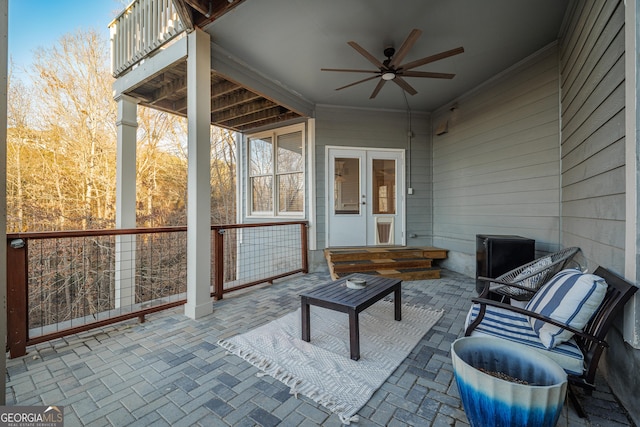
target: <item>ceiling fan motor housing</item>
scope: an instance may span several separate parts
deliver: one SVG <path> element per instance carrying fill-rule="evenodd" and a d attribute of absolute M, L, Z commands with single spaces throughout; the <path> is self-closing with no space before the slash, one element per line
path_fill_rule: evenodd
<path fill-rule="evenodd" d="M 376 66 L 377 70 L 346 69 L 323 68 L 320 70 L 327 71 L 353 72 L 360 73 L 373 73 L 374 75 L 335 89 L 340 90 L 378 78 L 380 79 L 369 99 L 374 99 L 387 81 L 392 81 L 402 88 L 403 90 L 411 95 L 417 94 L 417 91 L 403 78 L 412 77 L 451 79 L 455 74 L 429 72 L 423 71 L 413 71 L 414 68 L 464 52 L 462 47 L 443 52 L 406 63 L 401 63 L 418 38 L 423 32 L 418 29 L 413 29 L 402 44 L 397 53 L 393 46 L 389 45 L 385 47 L 383 52 L 387 59 L 382 62 L 354 41 L 347 42 L 349 45 L 363 56 L 371 63 Z"/>
<path fill-rule="evenodd" d="M 393 55 L 395 54 L 395 50 L 394 48 L 390 46 L 391 47 L 386 47 L 383 52 L 384 55 L 390 60 Z"/>

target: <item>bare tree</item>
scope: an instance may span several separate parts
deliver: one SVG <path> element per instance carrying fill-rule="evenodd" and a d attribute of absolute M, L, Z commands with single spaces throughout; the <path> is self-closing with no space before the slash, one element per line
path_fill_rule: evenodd
<path fill-rule="evenodd" d="M 42 126 L 51 129 L 59 129 L 59 146 L 57 152 L 63 154 L 76 169 L 67 171 L 82 179 L 73 186 L 69 184 L 64 192 L 72 191 L 69 200 L 80 208 L 77 214 L 82 229 L 113 223 L 111 219 L 106 217 L 113 200 L 100 200 L 100 197 L 114 198 L 107 183 L 114 180 L 116 108 L 111 96 L 112 79 L 109 73 L 106 43 L 95 31 L 79 31 L 73 34 L 62 36 L 57 45 L 49 49 L 41 49 L 36 52 L 34 62 L 35 74 L 33 78 L 35 89 L 40 93 L 39 112 Z"/>
<path fill-rule="evenodd" d="M 210 149 L 211 187 L 211 223 L 216 225 L 236 223 L 236 149 L 235 132 L 218 127 L 212 126 L 210 130 L 211 145 Z M 187 149 L 186 145 L 187 127 L 186 121 L 178 122 L 179 128 L 178 134 L 183 136 L 176 143 L 174 152 L 179 155 L 186 167 L 187 159 Z"/>
<path fill-rule="evenodd" d="M 171 212 L 176 208 L 181 209 L 175 203 L 175 197 L 171 197 L 169 193 L 174 191 L 170 188 L 175 185 L 179 188 L 186 188 L 186 164 L 171 158 L 169 153 L 175 140 L 184 139 L 187 135 L 181 135 L 175 132 L 180 129 L 179 122 L 185 120 L 180 117 L 156 110 L 143 107 L 138 112 L 138 143 L 137 172 L 139 207 L 139 215 L 143 223 L 147 226 L 171 225 L 167 222 L 171 216 Z"/>
<path fill-rule="evenodd" d="M 79 31 L 62 37 L 55 45 L 36 52 L 33 69 L 29 71 L 34 85 L 30 86 L 9 79 L 9 95 L 7 153 L 7 199 L 10 231 L 34 231 L 113 227 L 115 215 L 116 105 L 111 95 L 112 78 L 108 70 L 107 43 L 95 31 Z M 113 308 L 113 275 L 114 243 L 106 238 L 98 238 L 38 241 L 42 248 L 31 251 L 34 256 L 29 262 L 34 279 L 29 288 L 30 328 L 90 315 Z M 186 223 L 187 167 L 186 144 L 186 121 L 182 118 L 140 107 L 139 114 L 137 181 L 138 215 L 146 226 L 182 225 Z M 172 235 L 160 236 L 150 235 L 139 240 L 137 282 L 136 294 L 139 302 L 182 292 L 184 270 L 181 266 L 186 264 L 185 242 Z M 235 134 L 227 129 L 211 128 L 212 224 L 234 223 L 236 214 L 236 179 Z M 235 239 L 229 238 L 227 256 L 235 257 Z M 230 260 L 225 276 L 234 276 L 235 261 Z M 167 274 L 158 274 L 157 266 L 163 266 Z M 97 266 L 91 264 L 95 259 L 103 262 Z"/>
<path fill-rule="evenodd" d="M 211 138 L 211 174 L 212 196 L 212 224 L 228 224 L 236 222 L 236 160 L 235 133 L 228 130 L 216 127 L 212 127 Z"/>
<path fill-rule="evenodd" d="M 10 229 L 23 231 L 27 228 L 24 219 L 24 193 L 22 171 L 23 166 L 22 157 L 23 146 L 28 142 L 29 136 L 32 132 L 29 127 L 28 119 L 31 112 L 31 95 L 23 83 L 12 79 L 13 73 L 9 73 L 8 84 L 7 123 L 9 131 L 7 135 L 8 143 L 8 150 L 7 155 L 8 159 L 7 182 L 8 187 L 7 196 L 12 201 L 16 217 L 13 221 L 10 217 L 8 223 Z"/>

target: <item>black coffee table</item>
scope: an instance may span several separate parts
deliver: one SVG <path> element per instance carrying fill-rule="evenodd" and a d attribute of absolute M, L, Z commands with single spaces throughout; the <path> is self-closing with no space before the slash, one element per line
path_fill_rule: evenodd
<path fill-rule="evenodd" d="M 353 274 L 301 294 L 302 332 L 302 340 L 310 342 L 310 304 L 337 311 L 348 313 L 349 317 L 350 345 L 350 355 L 352 360 L 359 360 L 360 356 L 359 327 L 359 313 L 391 293 L 394 292 L 394 317 L 397 322 L 401 320 L 401 280 L 361 274 Z M 366 280 L 366 285 L 364 289 L 351 289 L 346 286 L 346 280 L 355 277 Z"/>

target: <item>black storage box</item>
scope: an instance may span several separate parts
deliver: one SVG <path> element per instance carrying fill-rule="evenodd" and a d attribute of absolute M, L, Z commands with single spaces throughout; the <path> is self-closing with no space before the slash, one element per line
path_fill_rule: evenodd
<path fill-rule="evenodd" d="M 479 294 L 483 290 L 484 283 L 478 280 L 477 277 L 480 276 L 495 278 L 517 267 L 527 263 L 535 259 L 535 240 L 513 235 L 484 235 L 478 234 L 476 236 L 476 290 Z"/>

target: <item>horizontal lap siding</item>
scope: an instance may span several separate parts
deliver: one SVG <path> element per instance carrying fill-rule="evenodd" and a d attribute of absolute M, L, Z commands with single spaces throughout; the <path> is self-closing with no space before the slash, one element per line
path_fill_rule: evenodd
<path fill-rule="evenodd" d="M 317 230 L 318 248 L 326 247 L 326 200 L 328 192 L 325 187 L 326 158 L 325 146 L 377 148 L 408 149 L 409 116 L 407 112 L 353 109 L 330 106 L 318 106 L 316 110 L 316 176 Z M 415 234 L 419 236 L 414 239 L 407 238 L 407 245 L 431 245 L 432 226 L 431 213 L 431 174 L 428 166 L 431 162 L 430 150 L 429 114 L 413 112 L 411 116 L 411 125 L 414 135 L 411 146 L 411 153 L 406 152 L 405 158 L 411 165 L 405 164 L 405 171 L 408 175 L 411 170 L 411 180 L 407 174 L 406 186 L 412 185 L 415 194 L 406 196 L 406 214 L 407 222 L 406 231 L 408 235 Z"/>
<path fill-rule="evenodd" d="M 562 155 L 562 233 L 564 246 L 580 246 L 593 264 L 603 265 L 617 272 L 624 272 L 625 218 L 625 174 L 624 65 L 624 2 L 599 0 L 592 2 L 576 2 L 567 27 L 567 31 L 560 43 L 561 49 Z"/>
<path fill-rule="evenodd" d="M 433 136 L 434 245 L 467 254 L 475 254 L 475 234 L 514 234 L 536 239 L 538 251 L 555 250 L 559 244 L 559 92 L 557 47 L 552 46 L 459 101 L 457 109 L 434 114 L 433 121 L 435 130 L 443 121 L 448 121 L 448 133 Z"/>

